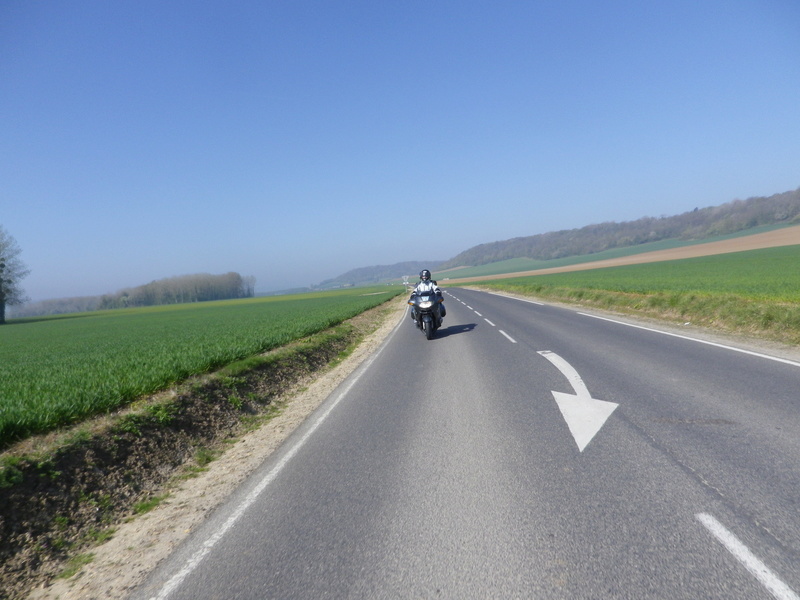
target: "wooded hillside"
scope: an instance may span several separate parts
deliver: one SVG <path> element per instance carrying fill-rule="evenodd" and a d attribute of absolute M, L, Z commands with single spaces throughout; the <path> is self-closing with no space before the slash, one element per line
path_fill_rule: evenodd
<path fill-rule="evenodd" d="M 579 229 L 565 230 L 483 244 L 470 248 L 442 264 L 439 268 L 443 269 L 464 266 L 476 266 L 513 258 L 523 257 L 544 260 L 591 254 L 614 248 L 628 247 L 668 239 L 699 240 L 721 235 L 725 235 L 763 225 L 800 223 L 800 188 L 793 191 L 774 195 L 733 201 L 719 206 L 699 209 L 670 217 L 646 217 L 635 221 L 619 223 L 609 222 L 587 226 Z"/>

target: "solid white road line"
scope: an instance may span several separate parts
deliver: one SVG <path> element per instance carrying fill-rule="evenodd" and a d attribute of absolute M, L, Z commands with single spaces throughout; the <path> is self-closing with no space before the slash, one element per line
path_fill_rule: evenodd
<path fill-rule="evenodd" d="M 516 297 L 507 295 L 508 294 L 493 292 L 485 292 L 491 295 L 495 295 L 503 297 L 517 300 L 533 304 L 540 306 L 545 306 L 545 304 L 541 302 Z"/>
<path fill-rule="evenodd" d="M 400 327 L 401 320 L 379 350 L 363 363 L 359 371 L 350 381 L 326 410 L 316 418 L 312 425 L 305 433 L 264 477 L 237 507 L 220 528 L 216 530 L 186 562 L 182 568 L 168 581 L 164 585 L 156 596 L 149 600 L 166 600 L 198 566 L 214 547 L 245 513 L 256 500 L 261 493 L 272 483 L 291 460 L 361 378 L 382 352 L 389 341 Z"/>
<path fill-rule="evenodd" d="M 800 363 L 790 360 L 764 354 L 726 345 L 691 337 L 633 324 L 595 315 L 584 313 L 577 313 L 580 315 L 589 317 L 631 327 L 665 335 L 691 341 L 741 353 L 782 363 L 793 366 L 800 367 Z"/>
<path fill-rule="evenodd" d="M 502 330 L 499 330 L 499 332 L 503 335 L 512 343 L 518 343 L 514 339 Z"/>
<path fill-rule="evenodd" d="M 776 598 L 780 600 L 800 600 L 797 594 L 782 581 L 733 534 L 717 521 L 711 514 L 701 513 L 695 516 L 710 533 L 716 537 L 737 560 L 742 563 L 751 574 Z"/>

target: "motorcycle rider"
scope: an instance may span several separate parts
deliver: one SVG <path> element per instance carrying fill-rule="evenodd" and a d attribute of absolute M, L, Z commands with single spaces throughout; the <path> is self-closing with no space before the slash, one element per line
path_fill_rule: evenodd
<path fill-rule="evenodd" d="M 446 314 L 446 310 L 442 299 L 443 297 L 441 290 L 435 280 L 432 280 L 431 271 L 424 269 L 419 273 L 420 281 L 415 287 L 411 294 L 411 298 L 418 294 L 427 293 L 432 293 L 436 295 L 438 302 L 440 313 L 440 317 L 444 318 Z M 416 317 L 416 309 L 412 306 L 410 313 L 411 319 L 419 326 Z"/>

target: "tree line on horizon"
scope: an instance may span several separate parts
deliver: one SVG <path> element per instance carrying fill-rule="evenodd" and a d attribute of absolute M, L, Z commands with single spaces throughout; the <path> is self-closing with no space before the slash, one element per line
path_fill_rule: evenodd
<path fill-rule="evenodd" d="M 225 274 L 215 275 L 205 273 L 179 276 L 158 280 L 139 286 L 124 289 L 112 294 L 97 296 L 68 298 L 40 301 L 15 309 L 14 318 L 60 314 L 98 310 L 186 303 L 254 297 L 255 278 L 251 276 L 244 277 L 234 271 Z"/>
<path fill-rule="evenodd" d="M 800 223 L 800 188 L 771 196 L 737 200 L 714 207 L 700 208 L 675 216 L 647 217 L 628 222 L 607 222 L 583 227 L 482 244 L 471 248 L 446 261 L 409 262 L 358 268 L 313 287 L 317 289 L 368 284 L 396 280 L 407 274 L 413 280 L 421 268 L 437 270 L 466 266 L 477 266 L 514 258 L 529 258 L 544 260 L 592 254 L 615 248 L 629 247 L 668 239 L 699 240 L 741 232 L 758 226 Z M 102 296 L 67 298 L 48 300 L 20 306 L 26 299 L 18 283 L 28 272 L 18 258 L 20 250 L 14 239 L 0 228 L 0 324 L 3 320 L 6 305 L 14 306 L 14 318 L 90 311 L 105 308 L 115 308 L 250 297 L 254 295 L 255 278 L 232 273 L 221 275 L 198 274 L 169 278 Z"/>
<path fill-rule="evenodd" d="M 796 190 L 767 197 L 756 197 L 745 200 L 736 200 L 722 205 L 694 210 L 676 216 L 646 217 L 630 222 L 608 222 L 586 226 L 579 229 L 565 230 L 483 244 L 470 248 L 442 264 L 439 268 L 444 269 L 462 266 L 477 266 L 514 258 L 531 258 L 539 260 L 547 260 L 592 254 L 615 248 L 629 247 L 668 239 L 697 240 L 731 234 L 766 225 L 800 223 L 800 187 Z"/>

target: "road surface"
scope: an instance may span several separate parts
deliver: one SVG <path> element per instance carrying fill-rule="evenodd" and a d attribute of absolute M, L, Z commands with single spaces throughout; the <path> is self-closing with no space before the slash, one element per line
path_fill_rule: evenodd
<path fill-rule="evenodd" d="M 369 361 L 344 382 L 303 426 L 131 597 L 136 599 L 393 598 L 767 598 L 796 599 L 800 585 L 800 364 L 593 316 L 582 312 L 458 288 L 448 290 L 446 324 L 430 342 L 406 318 Z"/>

